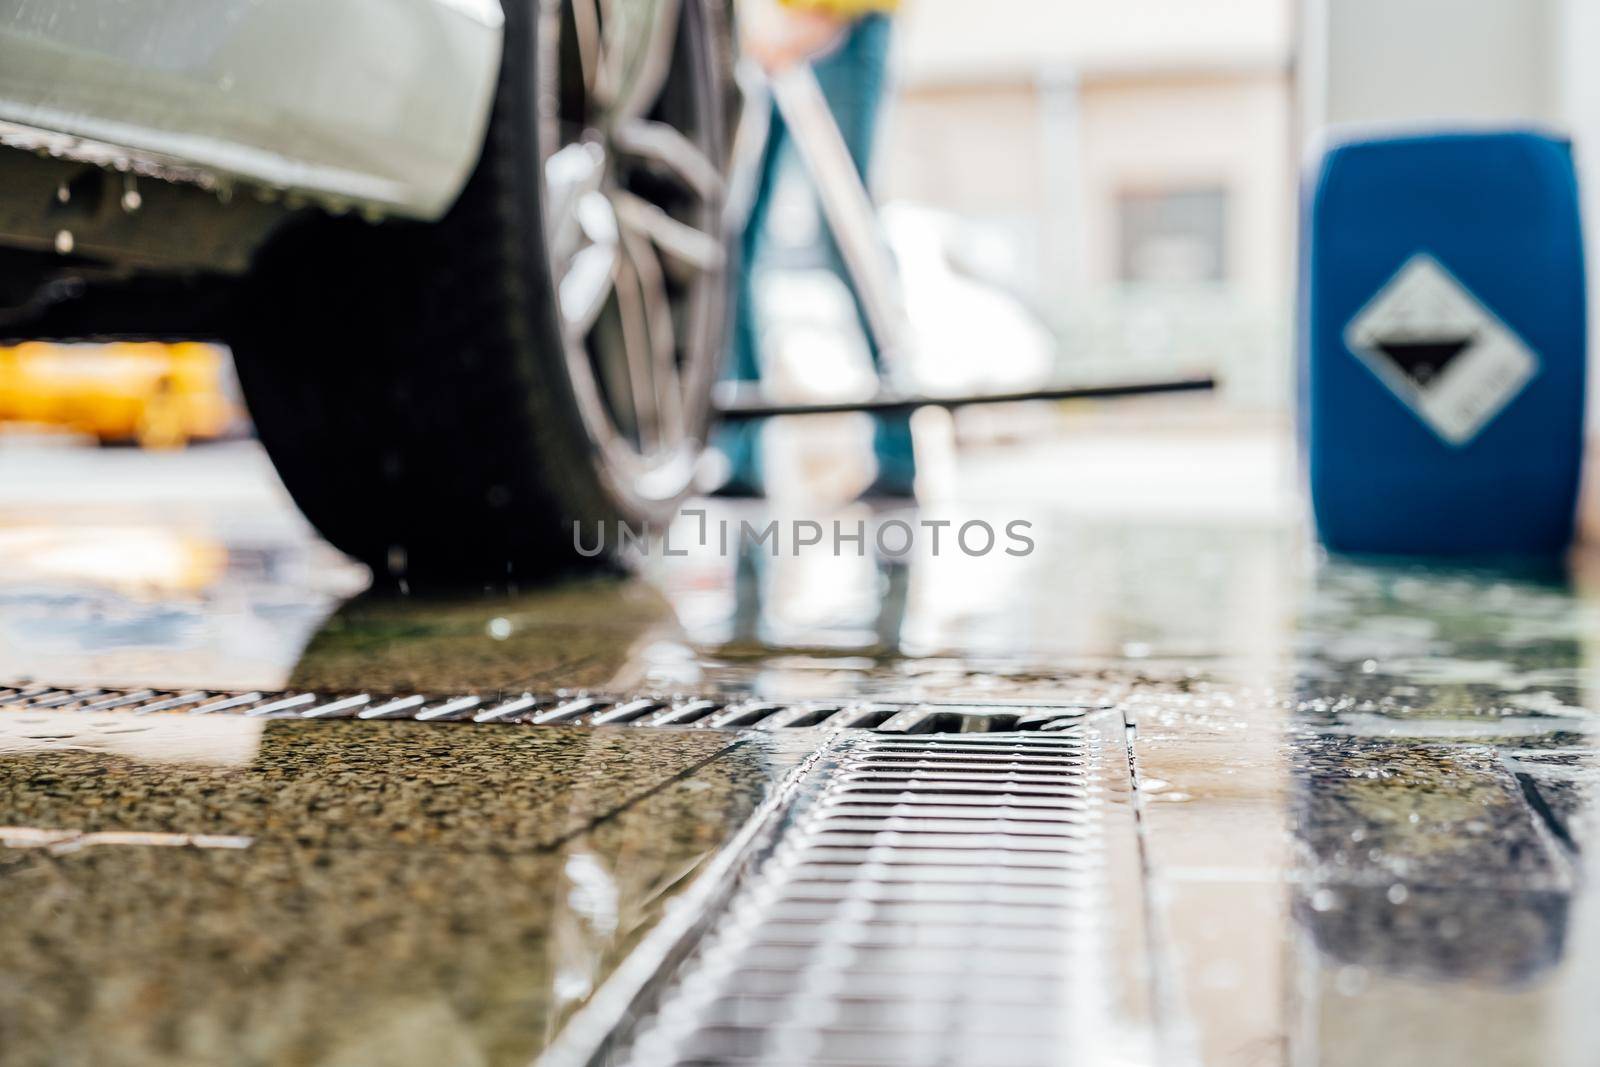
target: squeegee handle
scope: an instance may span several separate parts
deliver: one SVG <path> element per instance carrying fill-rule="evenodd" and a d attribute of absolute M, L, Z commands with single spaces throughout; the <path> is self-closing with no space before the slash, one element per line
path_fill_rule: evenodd
<path fill-rule="evenodd" d="M 1166 380 L 1131 381 L 1042 387 L 1010 392 L 953 396 L 881 394 L 868 399 L 814 402 L 784 402 L 770 399 L 756 386 L 735 382 L 719 382 L 713 394 L 713 411 L 721 421 L 738 422 L 781 416 L 820 415 L 861 412 L 879 415 L 908 413 L 924 407 L 935 407 L 950 410 L 970 406 L 1014 403 L 1031 401 L 1102 400 L 1162 394 L 1213 390 L 1217 384 L 1210 375 Z"/>
<path fill-rule="evenodd" d="M 892 260 L 882 237 L 875 208 L 810 65 L 798 64 L 770 78 L 771 95 L 816 189 L 826 223 L 838 247 L 877 347 L 892 368 L 896 356 L 908 351 L 909 329 Z"/>

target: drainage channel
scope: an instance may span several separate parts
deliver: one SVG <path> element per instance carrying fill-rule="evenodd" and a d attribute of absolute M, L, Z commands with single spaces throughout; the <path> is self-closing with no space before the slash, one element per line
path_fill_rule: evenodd
<path fill-rule="evenodd" d="M 388 720 L 528 726 L 557 725 L 779 730 L 804 728 L 866 730 L 889 734 L 1058 731 L 1097 707 L 1093 705 L 941 701 L 889 702 L 849 700 L 771 701 L 724 695 L 611 695 L 579 691 L 467 693 L 450 694 L 282 691 L 227 692 L 203 690 L 69 688 L 40 684 L 17 684 L 0 688 L 0 711 L 41 710 L 142 714 L 235 715 L 263 718 L 315 720 Z"/>
<path fill-rule="evenodd" d="M 859 1067 L 906 1067 L 1156 1062 L 1157 1045 L 1132 788 L 1120 714 L 1092 715 L 1056 732 L 910 736 L 841 733 L 799 777 L 784 808 L 770 818 L 766 839 L 748 846 L 724 898 L 675 945 L 655 945 L 660 962 L 651 979 L 598 998 L 543 1061 L 550 1067 L 832 1064 Z"/>
<path fill-rule="evenodd" d="M 779 702 L 721 695 L 636 696 L 577 692 L 469 694 L 167 691 L 14 685 L 0 688 L 0 712 L 228 715 L 306 721 L 399 719 L 432 723 L 793 731 L 808 755 L 562 1029 L 540 1067 L 693 1067 L 723 1065 L 871 1067 L 1051 1067 L 1081 1062 L 1172 1062 L 1157 1035 L 1145 898 L 1125 723 L 1120 710 L 1079 704 L 821 701 Z"/>

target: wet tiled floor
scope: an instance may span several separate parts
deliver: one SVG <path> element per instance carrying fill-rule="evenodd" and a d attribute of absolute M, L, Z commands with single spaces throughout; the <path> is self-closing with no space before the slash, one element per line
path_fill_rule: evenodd
<path fill-rule="evenodd" d="M 1600 619 L 1593 557 L 1542 572 L 1321 559 L 1303 536 L 1282 439 L 1203 442 L 1147 434 L 1132 441 L 1081 440 L 965 458 L 958 476 L 913 518 L 1034 522 L 1037 551 L 1024 558 L 921 554 L 902 562 L 834 554 L 650 557 L 637 578 L 592 580 L 494 598 L 349 598 L 360 584 L 298 526 L 269 488 L 223 508 L 149 512 L 129 501 L 48 511 L 0 498 L 0 663 L 53 682 L 435 690 L 568 686 L 771 695 L 1113 702 L 1127 725 L 1142 872 L 1133 900 L 1148 915 L 1149 966 L 1134 971 L 1152 1003 L 1156 1061 L 1231 1064 L 1585 1063 L 1600 1045 L 1590 1004 L 1600 987 L 1600 914 L 1584 861 L 1596 829 L 1596 664 Z M 4 724 L 5 826 L 33 831 L 185 833 L 251 841 L 245 849 L 22 842 L 6 848 L 1 1060 L 95 1060 L 94 1035 L 119 1034 L 127 1062 L 195 1057 L 244 1037 L 258 1062 L 509 1062 L 535 1051 L 673 894 L 798 758 L 789 742 L 632 731 L 507 734 L 410 724 L 299 724 L 232 719 L 205 737 L 189 718 L 162 737 L 132 738 L 109 724 Z M 1208 455 L 1273 476 L 1206 484 Z M 250 451 L 182 459 L 260 478 Z M 605 923 L 583 909 L 611 900 Z"/>
<path fill-rule="evenodd" d="M 162 733 L 195 733 L 194 721 L 118 717 L 87 724 L 74 712 L 18 712 L 6 719 L 0 749 L 0 795 L 10 797 L 0 873 L 8 892 L 0 935 L 2 1062 L 149 1063 L 528 1063 L 792 766 L 798 754 L 784 737 L 693 733 L 653 739 L 619 730 L 548 730 L 511 736 L 409 723 L 303 723 L 224 717 L 203 720 L 213 743 L 174 753 Z M 123 734 L 113 745 L 92 744 L 97 732 Z M 71 831 L 52 840 L 19 828 Z"/>

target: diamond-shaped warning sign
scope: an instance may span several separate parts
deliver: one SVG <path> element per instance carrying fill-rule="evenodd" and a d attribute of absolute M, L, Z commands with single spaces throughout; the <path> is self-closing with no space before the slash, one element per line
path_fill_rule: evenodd
<path fill-rule="evenodd" d="M 1538 370 L 1538 358 L 1520 337 L 1432 256 L 1415 254 L 1351 321 L 1345 332 L 1346 345 L 1442 439 L 1457 446 L 1471 440 L 1521 391 Z"/>

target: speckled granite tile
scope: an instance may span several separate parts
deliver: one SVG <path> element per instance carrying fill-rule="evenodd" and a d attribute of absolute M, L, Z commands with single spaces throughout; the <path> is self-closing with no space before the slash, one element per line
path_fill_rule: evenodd
<path fill-rule="evenodd" d="M 216 848 L 119 843 L 0 848 L 0 1064 L 527 1064 L 806 751 L 798 738 L 683 731 L 473 729 L 421 724 L 269 722 L 251 759 L 219 764 L 72 750 L 0 754 L 0 825 L 38 829 L 226 834 L 250 838 L 247 847 Z"/>
<path fill-rule="evenodd" d="M 717 732 L 485 728 L 464 724 L 269 721 L 229 720 L 254 741 L 249 763 L 231 766 L 147 761 L 73 748 L 74 712 L 27 714 L 38 738 L 58 737 L 48 758 L 0 756 L 0 794 L 10 797 L 1 823 L 13 825 L 251 835 L 305 846 L 443 848 L 462 850 L 526 851 L 544 849 L 628 804 L 637 796 L 711 759 L 735 742 L 729 735 Z M 124 717 L 131 731 L 155 720 Z"/>
<path fill-rule="evenodd" d="M 1295 750 L 1297 798 L 1292 815 L 1305 869 L 1316 885 L 1390 887 L 1425 886 L 1516 891 L 1570 891 L 1574 874 L 1554 835 L 1528 803 L 1517 780 L 1493 750 L 1484 746 L 1452 746 L 1369 738 L 1323 737 L 1301 740 Z"/>

